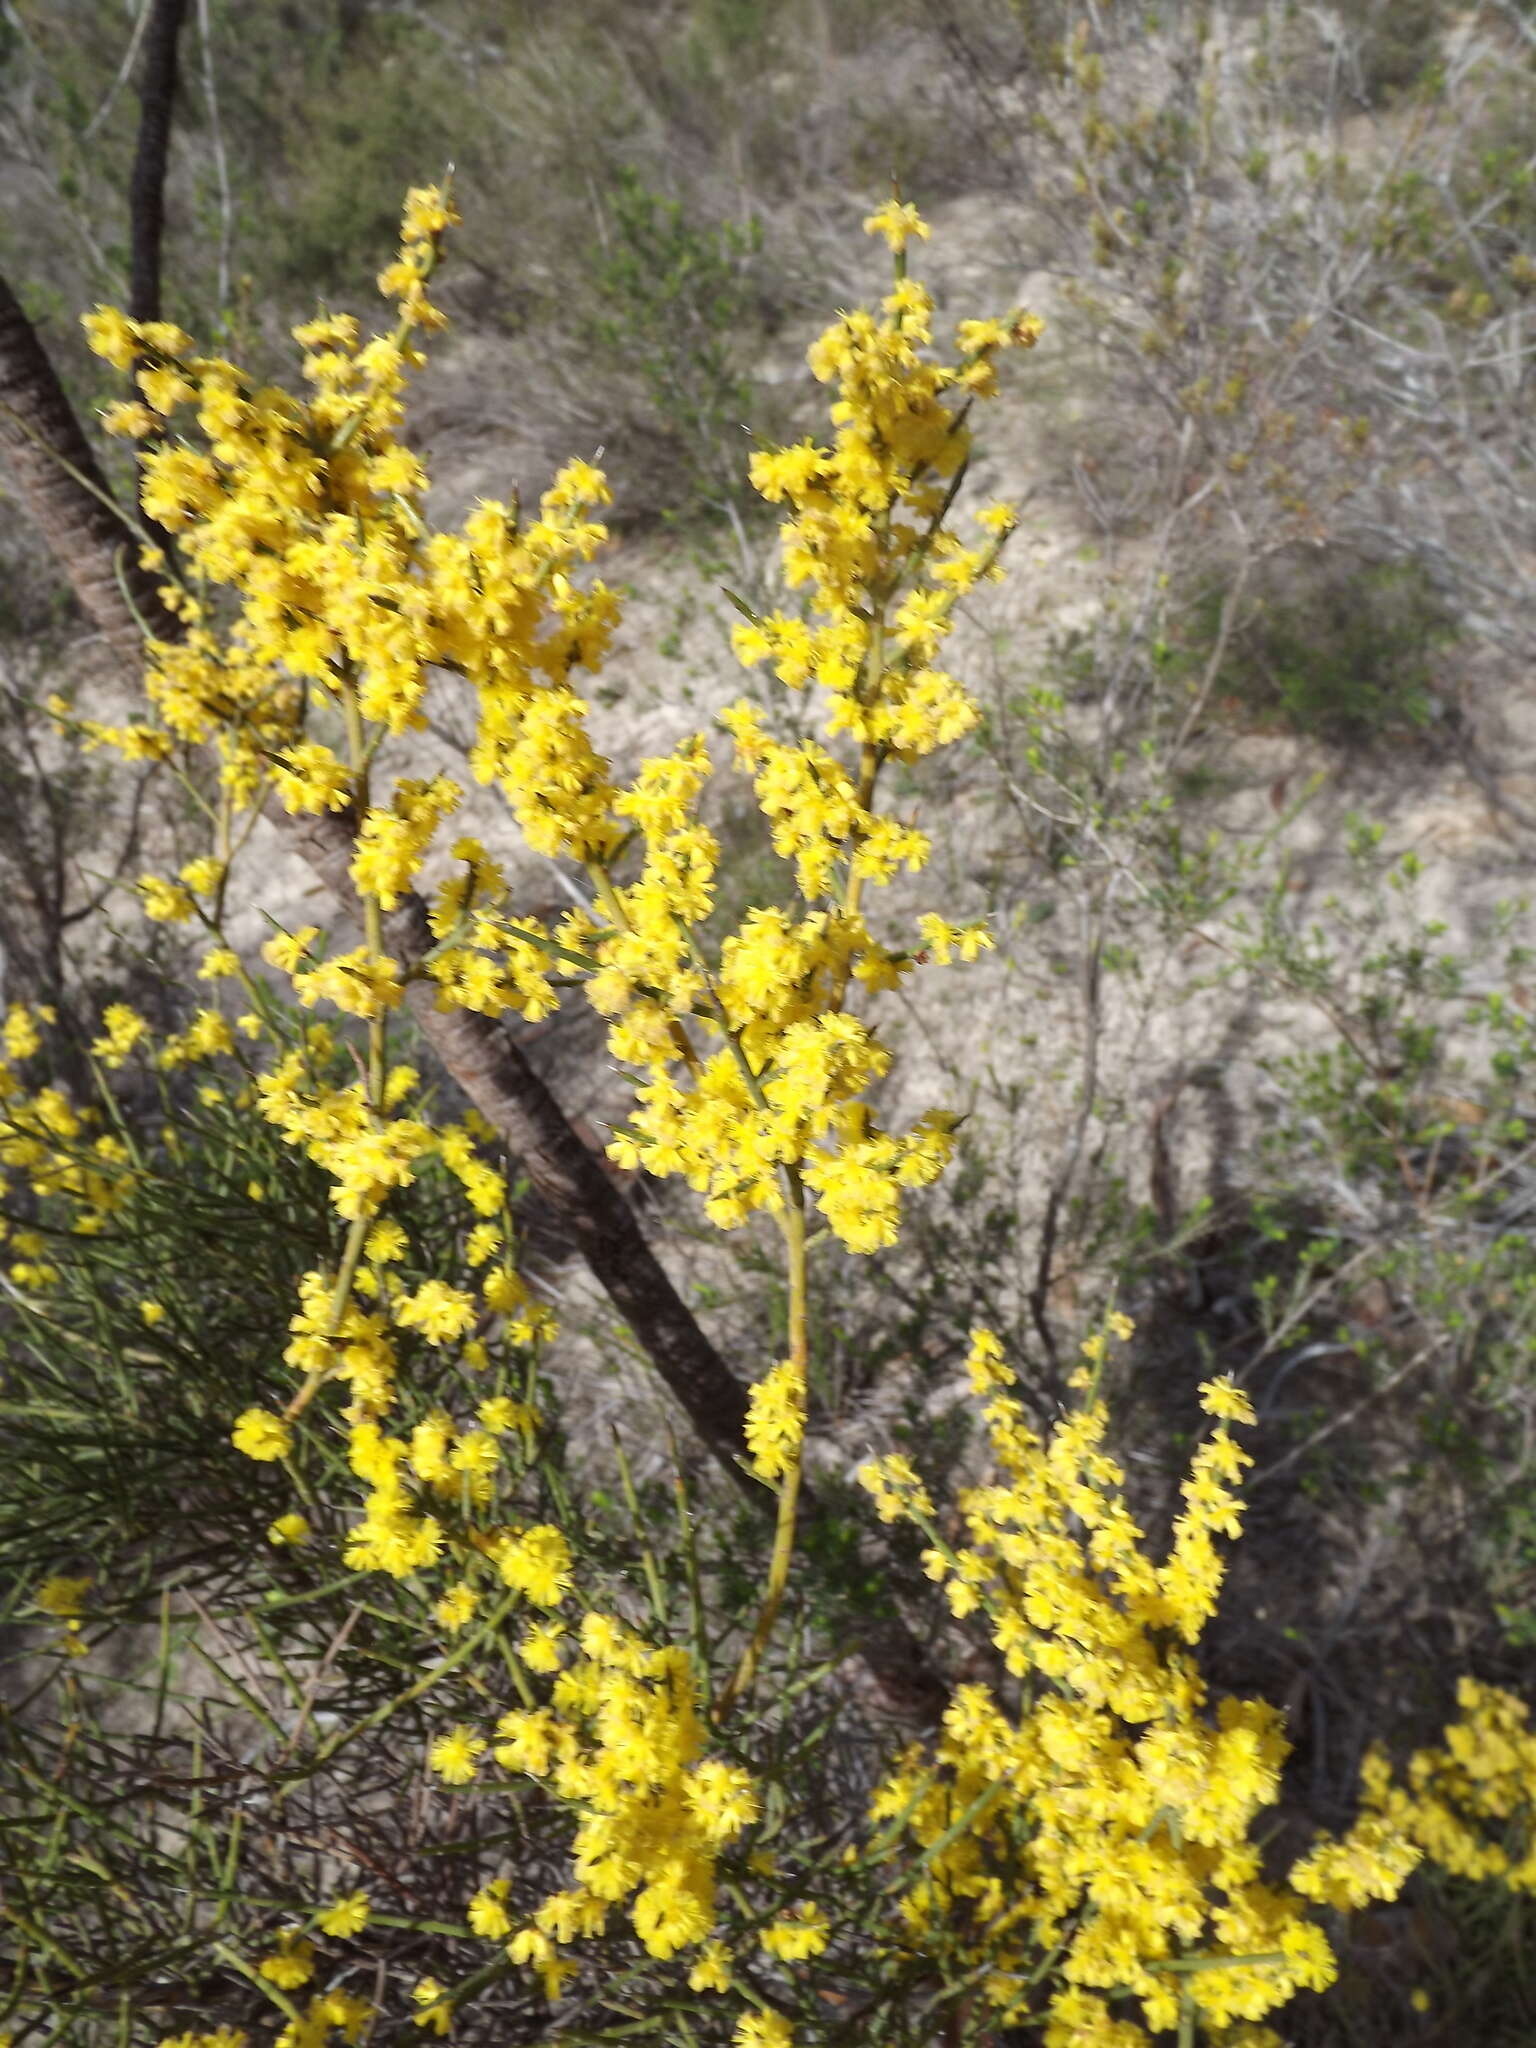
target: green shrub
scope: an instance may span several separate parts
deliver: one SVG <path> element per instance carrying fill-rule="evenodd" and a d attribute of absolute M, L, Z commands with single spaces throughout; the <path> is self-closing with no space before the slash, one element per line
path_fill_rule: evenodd
<path fill-rule="evenodd" d="M 609 242 L 596 261 L 597 310 L 590 337 L 615 370 L 637 373 L 653 416 L 671 444 L 678 466 L 676 511 L 687 512 L 734 504 L 739 492 L 751 388 L 744 370 L 745 337 L 753 322 L 756 294 L 752 263 L 762 247 L 761 223 L 697 222 L 679 202 L 652 190 L 632 168 L 622 169 L 608 197 Z"/>
<path fill-rule="evenodd" d="M 373 274 L 362 254 L 386 243 L 398 212 L 398 194 L 402 183 L 436 170 L 455 152 L 455 129 L 445 117 L 445 80 L 429 49 L 405 47 L 368 64 L 356 60 L 321 80 L 285 123 L 285 172 L 275 181 L 281 198 L 267 230 L 252 222 L 251 244 L 260 273 L 287 292 L 367 288 Z"/>
<path fill-rule="evenodd" d="M 1420 84 L 1437 60 L 1441 37 L 1448 23 L 1444 0 L 1348 0 L 1341 13 L 1347 31 L 1354 36 L 1357 88 L 1363 101 L 1372 106 L 1390 104 Z"/>
<path fill-rule="evenodd" d="M 1371 562 L 1348 550 L 1288 551 L 1276 557 L 1255 576 L 1226 651 L 1217 683 L 1243 711 L 1301 733 L 1346 746 L 1360 746 L 1387 735 L 1426 728 L 1435 713 L 1436 653 L 1454 637 L 1454 621 L 1423 569 L 1413 562 Z M 1222 606 L 1223 589 L 1213 584 L 1202 591 L 1194 604 L 1176 672 L 1200 673 L 1214 648 Z"/>

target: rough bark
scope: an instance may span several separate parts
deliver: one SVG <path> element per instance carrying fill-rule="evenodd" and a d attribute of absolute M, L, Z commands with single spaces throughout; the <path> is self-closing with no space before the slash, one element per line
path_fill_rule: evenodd
<path fill-rule="evenodd" d="M 162 245 L 165 213 L 164 194 L 177 76 L 178 46 L 187 0 L 150 0 L 152 14 L 147 28 L 139 83 L 140 111 L 135 159 L 130 181 L 131 261 L 129 312 L 138 321 L 159 320 L 161 311 Z"/>
<path fill-rule="evenodd" d="M 142 659 L 142 634 L 134 608 L 155 633 L 176 632 L 176 626 L 159 601 L 155 579 L 138 566 L 138 543 L 115 507 L 108 484 L 38 337 L 4 278 L 0 276 L 0 443 L 8 451 L 28 505 L 89 620 L 123 660 L 137 665 Z"/>

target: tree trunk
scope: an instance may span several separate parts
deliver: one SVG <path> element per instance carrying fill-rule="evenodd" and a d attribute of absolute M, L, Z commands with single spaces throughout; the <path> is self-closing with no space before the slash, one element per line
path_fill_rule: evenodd
<path fill-rule="evenodd" d="M 156 579 L 138 566 L 139 543 L 117 510 L 107 481 L 35 332 L 5 280 L 0 275 L 0 443 L 9 453 L 29 506 L 91 625 L 106 638 L 114 653 L 136 670 L 142 663 L 143 632 L 134 611 L 156 635 L 173 635 L 180 629 L 159 601 Z"/>
<path fill-rule="evenodd" d="M 162 243 L 164 226 L 164 192 L 177 78 L 178 46 L 187 0 L 148 0 L 153 10 L 146 34 L 139 88 L 140 106 L 136 153 L 130 184 L 131 251 L 130 314 L 137 321 L 149 321 L 161 318 Z"/>

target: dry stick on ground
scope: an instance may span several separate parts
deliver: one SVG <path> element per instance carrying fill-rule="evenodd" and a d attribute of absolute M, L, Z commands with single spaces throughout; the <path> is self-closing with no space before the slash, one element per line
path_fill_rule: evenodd
<path fill-rule="evenodd" d="M 743 1467 L 746 1392 L 707 1337 L 649 1245 L 633 1213 L 519 1049 L 493 1020 L 475 1013 L 438 1007 L 431 982 L 413 979 L 408 996 L 424 1037 L 442 1064 L 496 1131 L 556 1215 L 714 1456 L 766 1511 L 773 1498 Z M 144 629 L 171 640 L 182 632 L 122 539 L 123 527 L 99 467 L 36 335 L 0 277 L 0 443 L 10 448 L 24 492 L 83 609 L 117 659 L 134 668 L 142 662 Z M 920 1722 L 934 1718 L 945 1690 L 911 1631 L 897 1618 L 870 1622 L 857 1645 L 889 1710 Z M 281 828 L 346 910 L 358 900 L 350 872 L 356 837 L 347 817 L 329 814 L 317 819 L 283 819 Z M 433 943 L 424 902 L 411 892 L 385 922 L 386 943 L 409 978 Z M 802 1490 L 801 1523 L 808 1528 L 827 1514 Z"/>
<path fill-rule="evenodd" d="M 1034 1281 L 1029 1297 L 1030 1314 L 1049 1363 L 1052 1380 L 1059 1383 L 1062 1361 L 1050 1314 L 1050 1298 L 1055 1275 L 1055 1260 L 1062 1218 L 1073 1192 L 1086 1145 L 1088 1129 L 1095 1113 L 1103 1019 L 1102 963 L 1109 898 L 1113 884 L 1112 877 L 1095 885 L 1084 913 L 1084 945 L 1080 979 L 1083 1019 L 1083 1038 L 1079 1104 L 1068 1139 L 1052 1176 L 1040 1233 Z"/>

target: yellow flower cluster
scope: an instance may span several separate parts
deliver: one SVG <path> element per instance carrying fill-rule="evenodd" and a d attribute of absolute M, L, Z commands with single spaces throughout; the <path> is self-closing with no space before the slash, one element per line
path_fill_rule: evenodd
<path fill-rule="evenodd" d="M 75 1577 L 53 1576 L 44 1581 L 35 1594 L 35 1605 L 53 1618 L 76 1624 L 84 1617 L 86 1597 L 94 1581 L 89 1575 Z"/>
<path fill-rule="evenodd" d="M 752 913 L 708 961 L 699 928 L 710 915 L 717 848 L 696 812 L 712 764 L 699 736 L 620 786 L 590 740 L 572 672 L 600 664 L 619 611 L 613 592 L 572 577 L 605 537 L 589 513 L 610 495 L 599 471 L 579 461 L 562 470 L 530 521 L 502 503 L 481 503 L 455 534 L 427 529 L 424 470 L 398 439 L 405 376 L 422 360 L 414 341 L 442 319 L 425 294 L 452 205 L 427 190 L 408 197 L 400 257 L 379 280 L 400 311 L 394 334 L 365 340 L 351 316 L 326 316 L 296 328 L 308 390 L 302 398 L 264 387 L 162 322 L 140 326 L 104 308 L 85 321 L 94 348 L 137 374 L 143 403 L 111 424 L 154 424 L 158 439 L 144 457 L 145 505 L 177 535 L 189 571 L 237 593 L 238 615 L 217 646 L 198 598 L 172 591 L 190 636 L 153 650 L 150 696 L 171 739 L 218 742 L 231 799 L 244 802 L 267 777 L 292 811 L 358 807 L 353 877 L 365 899 L 388 911 L 413 884 L 461 793 L 448 778 L 399 781 L 385 801 L 369 795 L 378 739 L 417 723 L 429 664 L 456 669 L 475 692 L 471 771 L 501 788 L 531 848 L 587 865 L 601 916 L 574 913 L 555 931 L 505 914 L 500 873 L 473 841 L 454 847 L 467 867 L 434 900 L 432 976 L 445 1003 L 538 1017 L 554 1006 L 551 965 L 577 969 L 610 1025 L 612 1051 L 642 1074 L 638 1111 L 613 1148 L 621 1162 L 688 1177 L 722 1226 L 783 1207 L 797 1178 L 849 1249 L 868 1252 L 894 1241 L 903 1189 L 932 1181 L 949 1157 L 949 1127 L 935 1115 L 901 1137 L 879 1129 L 862 1099 L 890 1057 L 843 1002 L 848 987 L 891 988 L 923 954 L 878 946 L 858 913 L 861 888 L 925 863 L 926 836 L 875 807 L 876 781 L 887 758 L 915 758 L 970 728 L 975 706 L 933 663 L 958 598 L 993 567 L 1012 514 L 991 507 L 970 547 L 944 524 L 969 443 L 968 404 L 991 389 L 998 352 L 1034 340 L 1038 322 L 967 322 L 956 366 L 933 359 L 930 297 L 902 275 L 879 315 L 849 314 L 810 351 L 815 374 L 837 383 L 832 441 L 755 457 L 757 488 L 792 511 L 783 533 L 789 579 L 810 585 L 811 620 L 758 620 L 737 635 L 741 656 L 828 691 L 827 739 L 852 735 L 859 759 L 846 766 L 821 742 L 785 747 L 741 704 L 725 718 L 782 856 L 794 862 L 808 914 Z M 352 952 L 319 960 L 270 948 L 301 996 L 377 1025 L 403 998 L 402 971 L 371 935 Z M 416 1134 L 382 1125 L 379 1103 L 358 1102 L 330 1142 L 343 1215 L 361 1216 L 408 1167 Z M 315 685 L 354 721 L 345 760 L 303 726 Z M 193 915 L 189 889 L 145 878 L 145 905 L 163 918 Z M 926 228 L 906 206 L 868 223 L 896 246 Z M 632 833 L 643 849 L 638 876 L 613 871 Z M 194 414 L 200 442 L 174 437 L 181 413 Z"/>
<path fill-rule="evenodd" d="M 21 1175 L 36 1200 L 63 1202 L 74 1235 L 101 1234 L 130 1199 L 138 1180 L 127 1145 L 115 1133 L 100 1130 L 101 1115 L 90 1105 L 76 1107 L 61 1090 L 48 1082 L 31 1092 L 18 1069 L 42 1050 L 44 1029 L 55 1021 L 52 1009 L 10 1005 L 0 1035 L 6 1058 L 0 1061 L 0 1192 L 4 1191 L 12 1174 Z M 5 1271 L 13 1287 L 39 1293 L 56 1283 L 59 1270 L 43 1256 L 48 1239 L 37 1230 L 13 1228 L 0 1219 L 0 1242 L 8 1238 L 12 1257 Z M 143 1033 L 142 1021 L 127 1005 L 114 1005 L 102 1016 L 103 1030 L 91 1048 L 106 1067 L 121 1064 Z"/>
<path fill-rule="evenodd" d="M 309 1999 L 305 2011 L 288 2022 L 276 2035 L 274 2048 L 328 2048 L 334 2035 L 351 2048 L 377 2016 L 375 2007 L 364 1999 L 339 1987 Z M 279 1936 L 279 1950 L 256 1965 L 259 1975 L 282 1991 L 301 1987 L 313 1974 L 313 1946 L 293 1930 Z M 249 2037 L 243 2030 L 221 2027 L 207 2032 L 162 2037 L 157 2048 L 247 2048 Z"/>
<path fill-rule="evenodd" d="M 1123 1497 L 1123 1473 L 1104 1448 L 1106 1409 L 1093 1399 L 1041 1439 L 1028 1426 L 995 1337 L 976 1332 L 968 1368 L 983 1408 L 998 1477 L 960 1496 L 964 1540 L 952 1546 L 939 1534 L 919 1478 L 901 1457 L 879 1461 L 860 1474 L 887 1515 L 916 1520 L 931 1538 L 923 1561 L 958 1617 L 979 1613 L 1021 1696 L 1014 1713 L 983 1683 L 957 1689 L 932 1757 L 913 1749 L 875 1793 L 870 1818 L 922 1845 L 926 1867 L 901 1902 L 906 1941 L 915 1949 L 964 1923 L 977 1960 L 991 1961 L 984 1992 L 1004 2023 L 1043 2022 L 1047 2048 L 1126 2048 L 1194 2019 L 1217 2040 L 1276 2041 L 1256 2024 L 1302 1989 L 1323 1989 L 1336 1973 L 1331 1948 L 1297 1889 L 1265 1884 L 1250 1828 L 1276 1796 L 1286 1747 L 1278 1712 L 1263 1703 L 1224 1698 L 1214 1709 L 1190 1651 L 1214 1609 L 1223 1569 L 1214 1538 L 1237 1533 L 1241 1513 L 1233 1487 L 1248 1461 L 1224 1423 L 1253 1420 L 1244 1395 L 1224 1380 L 1203 1389 L 1203 1405 L 1218 1423 L 1194 1454 L 1168 1558 L 1153 1563 Z M 1372 1857 L 1357 1843 L 1358 1900 L 1394 1896 L 1414 1858 L 1391 1845 Z M 1037 1993 L 1042 1952 L 1056 1958 L 1050 1988 Z M 1101 1338 L 1086 1346 L 1095 1369 L 1104 1352 Z"/>
<path fill-rule="evenodd" d="M 804 1433 L 806 1392 L 804 1371 L 794 1360 L 786 1360 L 773 1369 L 751 1389 L 745 1434 L 752 1465 L 758 1476 L 769 1483 L 785 1476 L 798 1456 Z"/>
<path fill-rule="evenodd" d="M 551 1524 L 522 1530 L 484 1519 L 495 1507 L 503 1455 L 498 1439 L 503 1419 L 482 1404 L 483 1426 L 459 1429 L 445 1410 L 434 1410 L 405 1436 L 389 1436 L 376 1420 L 354 1417 L 349 1430 L 349 1464 L 368 1487 L 363 1518 L 349 1532 L 344 1558 L 353 1569 L 382 1571 L 396 1578 L 409 1578 L 449 1552 L 463 1559 L 488 1560 L 506 1586 L 537 1607 L 555 1606 L 570 1587 L 572 1558 L 565 1537 Z M 439 1601 L 441 1624 L 451 1630 L 464 1626 L 478 1607 L 478 1594 L 462 1581 Z"/>
<path fill-rule="evenodd" d="M 1503 1690 L 1463 1676 L 1457 1687 L 1461 1718 L 1445 1729 L 1443 1746 L 1416 1752 L 1409 1761 L 1405 1783 L 1397 1781 L 1382 1751 L 1373 1748 L 1362 1767 L 1360 1821 L 1341 1842 L 1321 1844 L 1294 1881 L 1312 1896 L 1343 1907 L 1354 1902 L 1359 1861 L 1378 1840 L 1405 1843 L 1454 1876 L 1476 1881 L 1494 1881 L 1515 1892 L 1536 1892 L 1536 1742 L 1526 1704 Z"/>
<path fill-rule="evenodd" d="M 830 446 L 809 441 L 753 457 L 751 479 L 763 497 L 791 508 L 781 536 L 785 573 L 792 586 L 808 586 L 811 622 L 774 614 L 736 628 L 737 654 L 748 664 L 766 660 L 791 688 L 815 681 L 831 695 L 829 733 L 845 732 L 880 756 L 913 759 L 963 735 L 976 722 L 976 707 L 959 682 L 933 665 L 959 598 L 995 570 L 998 551 L 1015 521 L 1011 508 L 997 504 L 978 515 L 981 543 L 968 546 L 944 524 L 955 478 L 969 454 L 968 400 L 995 390 L 995 358 L 1007 346 L 1032 346 L 1042 329 L 1037 318 L 965 323 L 959 337 L 963 360 L 951 367 L 931 360 L 933 299 L 923 286 L 902 274 L 877 316 L 864 310 L 845 315 L 812 346 L 809 360 L 816 377 L 839 388 L 830 416 L 836 431 Z M 909 232 L 928 233 L 913 208 L 875 214 L 865 225 L 900 247 Z M 862 838 L 868 805 L 855 794 L 849 825 Z"/>
<path fill-rule="evenodd" d="M 864 1253 L 895 1241 L 902 1189 L 934 1180 L 950 1156 L 950 1123 L 934 1113 L 902 1137 L 878 1128 L 863 1097 L 889 1066 L 888 1052 L 843 1002 L 853 980 L 872 990 L 894 987 L 918 957 L 879 946 L 858 912 L 863 888 L 925 864 L 927 836 L 875 807 L 877 777 L 890 758 L 913 759 L 967 732 L 977 712 L 960 685 L 933 665 L 959 597 L 992 569 L 1013 517 L 1003 506 L 981 514 L 982 546 L 968 547 L 944 524 L 968 447 L 967 402 L 991 387 L 996 351 L 1035 339 L 1038 322 L 996 323 L 956 368 L 933 361 L 929 295 L 903 276 L 881 311 L 847 315 L 810 350 L 814 373 L 838 385 L 831 446 L 805 443 L 755 456 L 750 474 L 763 497 L 791 508 L 781 534 L 787 578 L 809 588 L 810 619 L 754 616 L 735 630 L 736 653 L 749 665 L 766 660 L 789 686 L 826 691 L 825 739 L 857 742 L 852 765 L 818 739 L 792 746 L 771 737 L 755 707 L 739 702 L 721 715 L 782 859 L 793 862 L 806 915 L 751 910 L 710 966 L 695 933 L 709 912 L 716 848 L 694 812 L 706 769 L 702 739 L 688 740 L 669 761 L 648 763 L 612 807 L 638 826 L 646 856 L 638 882 L 602 894 L 613 931 L 574 935 L 601 963 L 589 996 L 616 1019 L 609 1038 L 616 1056 L 646 1071 L 634 1114 L 611 1148 L 619 1163 L 688 1177 L 713 1221 L 729 1228 L 759 1208 L 779 1213 L 797 1186 L 810 1193 L 846 1247 Z M 681 1018 L 724 1042 L 718 1053 L 688 1057 Z M 882 213 L 867 223 L 875 233 L 926 232 L 909 207 L 893 225 Z M 973 931 L 958 948 L 969 955 L 989 940 Z"/>
<path fill-rule="evenodd" d="M 391 1191 L 411 1185 L 421 1158 L 436 1148 L 430 1127 L 415 1119 L 381 1117 L 369 1103 L 365 1083 L 357 1082 L 340 1089 L 313 1082 L 315 1062 L 330 1052 L 334 1040 L 323 1025 L 256 1080 L 256 1096 L 262 1115 L 332 1177 L 331 1198 L 342 1216 L 354 1221 L 374 1214 Z"/>
<path fill-rule="evenodd" d="M 103 1065 L 112 1069 L 120 1068 L 147 1029 L 146 1021 L 126 1003 L 108 1005 L 102 1016 L 102 1032 L 90 1047 L 93 1057 L 100 1059 Z"/>
<path fill-rule="evenodd" d="M 504 1943 L 513 1961 L 537 1969 L 552 1996 L 574 1966 L 559 1950 L 602 1933 L 615 1909 L 625 1907 L 634 1932 L 650 1955 L 663 1960 L 704 1942 L 715 1925 L 716 1866 L 720 1856 L 759 1816 L 758 1794 L 746 1771 L 705 1753 L 706 1738 L 691 1659 L 681 1647 L 654 1648 L 614 1618 L 588 1612 L 579 1628 L 579 1655 L 556 1672 L 548 1705 L 509 1712 L 498 1721 L 493 1753 L 499 1766 L 542 1780 L 579 1815 L 572 1845 L 574 1885 L 546 1899 L 523 1925 L 513 1927 L 504 1880 L 485 1887 L 469 1902 L 469 1923 L 481 1936 Z M 702 1957 L 699 1988 L 725 1989 L 730 1981 L 727 1955 L 717 1942 Z M 816 1922 L 781 1937 L 804 1956 L 815 1952 Z"/>
<path fill-rule="evenodd" d="M 63 1625 L 58 1645 L 66 1656 L 78 1657 L 86 1655 L 88 1647 L 83 1639 L 87 1597 L 95 1582 L 90 1575 L 73 1576 L 53 1575 L 41 1582 L 32 1599 L 37 1610 Z"/>
<path fill-rule="evenodd" d="M 358 793 L 357 769 L 303 732 L 306 681 L 339 698 L 353 687 L 362 718 L 394 734 L 418 723 L 428 663 L 462 669 L 484 694 L 482 732 L 472 763 L 484 780 L 506 772 L 519 813 L 550 851 L 587 847 L 571 818 L 576 806 L 562 754 L 584 708 L 565 682 L 572 667 L 599 660 L 617 611 L 610 592 L 577 590 L 568 574 L 604 537 L 582 507 L 607 495 L 598 472 L 578 462 L 561 474 L 526 528 L 505 505 L 480 505 L 459 534 L 427 535 L 420 508 L 427 476 L 398 438 L 406 376 L 423 361 L 412 336 L 443 324 L 426 291 L 444 229 L 457 217 L 443 194 L 428 189 L 408 196 L 400 256 L 379 279 L 400 314 L 394 332 L 364 340 L 352 316 L 325 316 L 296 327 L 307 396 L 261 387 L 230 360 L 196 354 L 189 336 L 163 322 L 140 325 L 105 307 L 85 319 L 90 345 L 120 368 L 135 364 L 146 405 L 114 411 L 109 427 L 164 436 L 143 456 L 145 509 L 176 535 L 188 573 L 238 592 L 239 615 L 222 638 L 207 629 L 205 601 L 172 584 L 166 598 L 190 630 L 181 642 L 152 644 L 147 693 L 165 729 L 91 727 L 88 736 L 141 754 L 168 741 L 217 743 L 229 792 L 247 803 L 269 773 L 290 810 L 336 808 Z M 411 881 L 439 822 L 457 807 L 459 790 L 441 777 L 429 785 L 406 784 L 362 819 L 357 879 L 387 907 Z M 197 446 L 171 435 L 180 414 L 191 413 L 202 438 Z"/>
<path fill-rule="evenodd" d="M 441 820 L 454 814 L 463 792 L 451 779 L 440 774 L 429 782 L 407 777 L 396 784 L 391 807 L 370 809 L 362 819 L 350 872 L 360 893 L 374 897 L 385 910 L 393 909 L 411 886 Z"/>
<path fill-rule="evenodd" d="M 275 2036 L 274 2048 L 328 2048 L 334 2034 L 350 2048 L 362 2038 L 365 2030 L 377 2017 L 376 2009 L 364 1998 L 338 1987 L 310 1998 L 303 2013 L 286 2024 Z"/>

